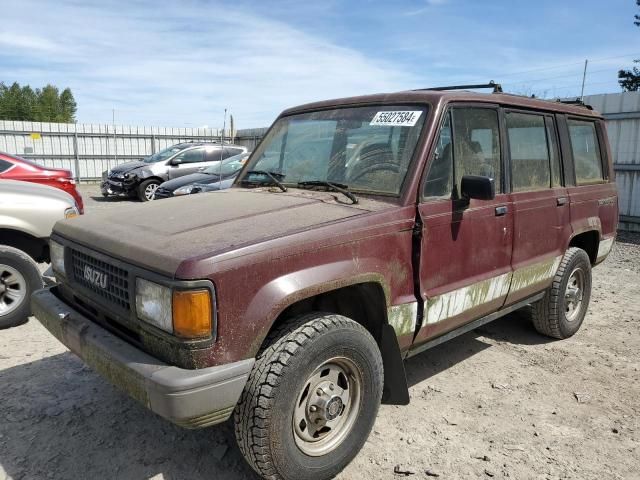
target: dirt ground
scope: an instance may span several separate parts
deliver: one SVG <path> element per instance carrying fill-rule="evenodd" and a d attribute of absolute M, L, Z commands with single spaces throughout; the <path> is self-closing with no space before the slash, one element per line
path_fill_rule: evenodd
<path fill-rule="evenodd" d="M 437 478 L 442 479 L 640 479 L 640 235 L 621 235 L 606 263 L 594 269 L 594 287 L 590 309 L 582 328 L 571 340 L 552 341 L 535 333 L 524 313 L 515 313 L 409 360 L 406 366 L 412 402 L 408 407 L 382 406 L 374 430 L 362 451 L 338 478 L 347 479 Z M 151 413 L 108 384 L 63 347 L 34 319 L 22 326 L 0 332 L 0 479 L 243 479 L 255 477 L 240 455 L 229 424 L 197 431 L 179 429 Z M 100 201 L 95 187 L 83 187 L 88 212 L 104 208 L 125 208 L 128 201 Z"/>

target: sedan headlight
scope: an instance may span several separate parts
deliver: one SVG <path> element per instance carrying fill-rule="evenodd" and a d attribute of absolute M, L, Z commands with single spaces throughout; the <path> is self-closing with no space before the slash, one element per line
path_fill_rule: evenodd
<path fill-rule="evenodd" d="M 50 240 L 49 249 L 51 264 L 54 271 L 63 275 L 66 275 L 64 257 L 65 247 L 54 240 Z"/>
<path fill-rule="evenodd" d="M 198 193 L 201 189 L 199 186 L 195 185 L 187 185 L 174 190 L 173 194 L 176 196 L 187 195 L 193 193 Z"/>
<path fill-rule="evenodd" d="M 203 288 L 191 290 L 175 290 L 141 278 L 136 278 L 136 310 L 139 318 L 167 332 L 183 338 L 200 338 L 207 337 L 211 334 L 212 314 L 212 300 L 210 290 Z"/>

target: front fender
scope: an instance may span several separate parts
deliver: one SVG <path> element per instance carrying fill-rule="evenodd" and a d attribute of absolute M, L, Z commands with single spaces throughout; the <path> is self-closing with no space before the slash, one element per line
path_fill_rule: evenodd
<path fill-rule="evenodd" d="M 390 294 L 389 285 L 381 274 L 373 272 L 365 273 L 355 272 L 351 275 L 345 276 L 345 272 L 352 271 L 354 262 L 346 260 L 317 266 L 290 273 L 274 279 L 263 286 L 252 299 L 246 310 L 246 318 L 253 319 L 264 319 L 259 330 L 256 334 L 250 349 L 252 356 L 256 354 L 275 321 L 286 308 L 302 300 L 341 288 L 358 284 L 371 282 L 380 284 L 385 296 L 385 302 L 388 307 Z M 341 274 L 340 278 L 335 277 L 337 273 Z"/>

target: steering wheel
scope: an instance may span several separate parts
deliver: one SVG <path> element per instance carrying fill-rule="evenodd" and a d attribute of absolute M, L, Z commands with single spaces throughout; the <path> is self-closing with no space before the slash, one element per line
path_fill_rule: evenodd
<path fill-rule="evenodd" d="M 390 171 L 394 173 L 400 173 L 400 168 L 397 164 L 388 162 L 381 163 L 375 164 L 365 168 L 359 172 L 354 176 L 350 177 L 349 181 L 356 181 L 365 175 L 373 172 L 380 171 Z"/>

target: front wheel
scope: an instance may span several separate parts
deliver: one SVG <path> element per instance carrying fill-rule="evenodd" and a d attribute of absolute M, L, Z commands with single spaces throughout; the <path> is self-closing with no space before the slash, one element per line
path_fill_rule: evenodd
<path fill-rule="evenodd" d="M 150 201 L 154 200 L 156 191 L 160 184 L 159 180 L 152 179 L 144 181 L 139 185 L 137 191 L 138 197 L 142 202 Z"/>
<path fill-rule="evenodd" d="M 22 324 L 26 322 L 30 314 L 30 297 L 32 292 L 43 287 L 43 282 L 38 267 L 34 260 L 21 250 L 6 246 L 0 246 L 0 328 L 5 328 Z"/>
<path fill-rule="evenodd" d="M 359 324 L 343 316 L 323 313 L 312 313 L 294 319 L 284 324 L 269 336 L 265 347 L 259 354 L 249 379 L 234 414 L 236 439 L 245 458 L 255 471 L 265 478 L 286 480 L 323 479 L 331 478 L 341 471 L 357 454 L 367 439 L 376 417 L 383 390 L 383 364 L 377 344 L 368 331 Z"/>

